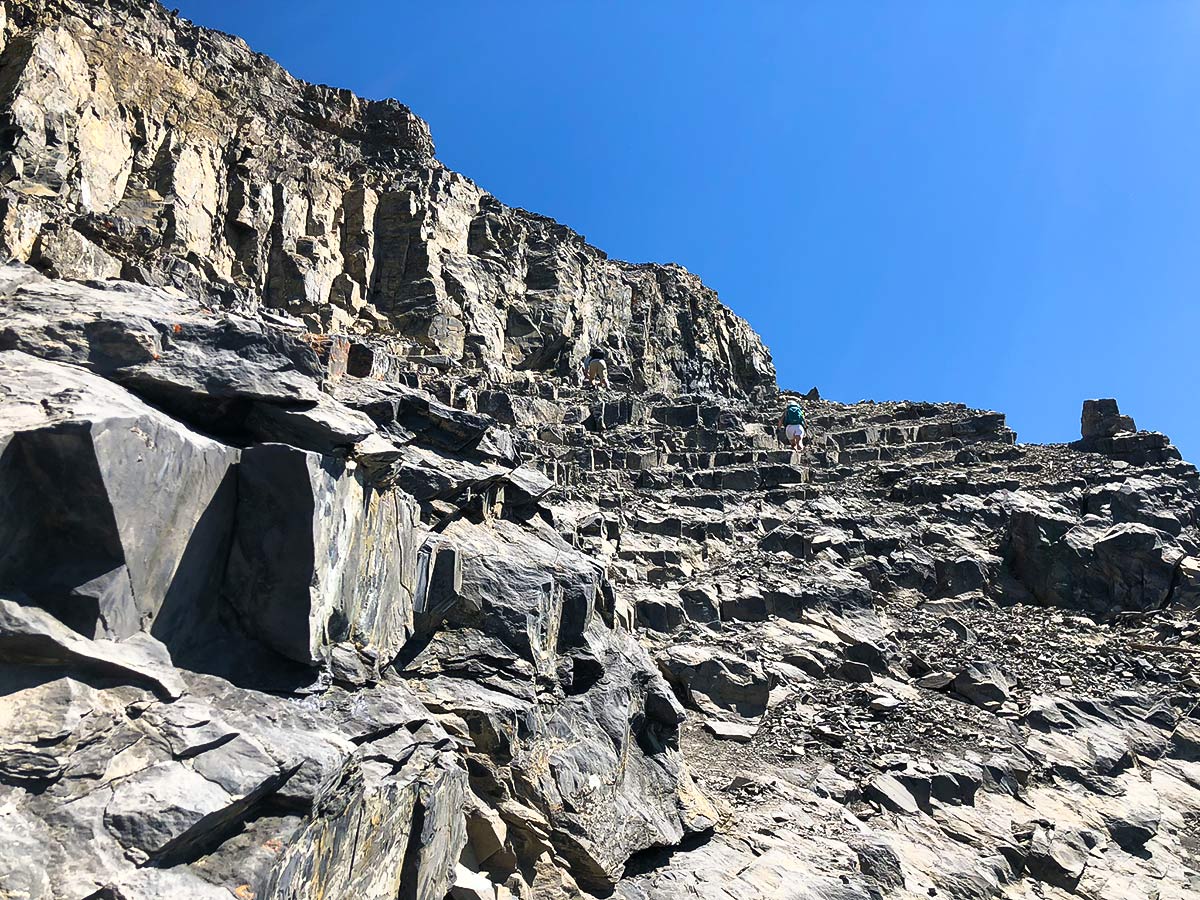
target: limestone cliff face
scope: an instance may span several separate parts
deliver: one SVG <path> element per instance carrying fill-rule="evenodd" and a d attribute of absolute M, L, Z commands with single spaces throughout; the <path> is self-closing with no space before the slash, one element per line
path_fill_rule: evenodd
<path fill-rule="evenodd" d="M 305 317 L 317 331 L 395 331 L 416 352 L 503 372 L 522 370 L 572 371 L 592 346 L 607 347 L 617 381 L 640 390 L 747 395 L 775 388 L 770 355 L 750 328 L 695 277 L 678 267 L 618 263 L 550 219 L 506 207 L 466 178 L 438 164 L 427 124 L 396 101 L 365 101 L 346 91 L 300 82 L 236 38 L 195 27 L 154 4 L 132 0 L 5 0 L 0 68 L 0 101 L 6 112 L 0 162 L 0 251 L 65 279 L 116 278 L 178 287 L 249 307 L 259 304 Z"/>

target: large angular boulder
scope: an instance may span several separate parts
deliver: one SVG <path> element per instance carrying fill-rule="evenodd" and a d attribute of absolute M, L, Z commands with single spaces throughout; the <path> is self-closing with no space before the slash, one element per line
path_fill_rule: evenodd
<path fill-rule="evenodd" d="M 475 451 L 503 459 L 513 459 L 510 448 L 505 448 L 506 452 L 496 452 L 494 427 L 497 423 L 491 417 L 455 408 L 442 403 L 425 391 L 400 385 L 355 380 L 338 383 L 334 390 L 334 397 L 342 403 L 369 416 L 381 430 L 402 441 L 416 440 L 424 446 L 451 452 Z"/>
<path fill-rule="evenodd" d="M 328 659 L 333 644 L 349 641 L 384 666 L 393 659 L 413 631 L 414 594 L 417 587 L 417 555 L 424 537 L 413 498 L 397 490 L 380 491 L 365 480 L 354 464 L 280 444 L 262 444 L 246 449 L 238 471 L 236 524 L 223 591 L 251 633 L 286 657 L 312 666 Z"/>
<path fill-rule="evenodd" d="M 98 641 L 90 640 L 71 630 L 44 610 L 22 605 L 14 600 L 0 597 L 0 662 L 41 666 L 64 666 L 143 686 L 168 699 L 175 699 L 183 694 L 184 688 L 162 645 L 148 636 L 138 635 L 126 642 Z"/>
<path fill-rule="evenodd" d="M 1110 437 L 1122 432 L 1136 432 L 1136 426 L 1132 417 L 1120 414 L 1117 401 L 1110 399 L 1084 400 L 1081 418 L 1081 434 L 1082 438 Z"/>
<path fill-rule="evenodd" d="M 1161 608 L 1170 599 L 1177 577 L 1177 568 L 1184 554 L 1169 535 L 1149 526 L 1137 523 L 1122 523 L 1105 530 L 1091 548 L 1090 559 L 1084 559 L 1085 572 L 1090 576 L 1084 589 L 1088 597 L 1107 599 L 1106 609 L 1147 611 Z"/>
<path fill-rule="evenodd" d="M 178 291 L 120 283 L 105 287 L 49 280 L 24 265 L 0 266 L 0 350 L 17 349 L 42 358 L 73 363 L 125 385 L 129 390 L 187 420 L 220 430 L 230 430 L 255 402 L 314 406 L 320 401 L 321 364 L 311 346 L 257 318 L 216 312 Z"/>
<path fill-rule="evenodd" d="M 544 526 L 523 527 L 507 520 L 481 525 L 462 519 L 450 524 L 441 534 L 441 540 L 452 545 L 462 561 L 461 589 L 456 607 L 447 618 L 453 625 L 478 627 L 539 667 L 553 667 L 557 654 L 581 643 L 589 626 L 613 623 L 613 593 L 599 564 L 571 547 L 555 532 Z"/>
<path fill-rule="evenodd" d="M 1104 616 L 1127 610 L 1143 611 L 1161 608 L 1171 597 L 1177 582 L 1177 569 L 1185 555 L 1171 534 L 1139 522 L 1119 522 L 1110 526 L 1094 517 L 1085 522 L 1057 505 L 1029 495 L 1015 494 L 1010 501 L 1012 510 L 1006 540 L 1006 559 L 1014 573 L 1040 602 Z"/>
<path fill-rule="evenodd" d="M 611 893 L 630 855 L 654 846 L 676 844 L 685 837 L 713 827 L 718 814 L 690 780 L 679 751 L 679 729 L 685 714 L 632 635 L 609 631 L 598 622 L 589 626 L 585 646 L 557 656 L 554 667 L 539 677 L 534 691 L 534 668 L 527 654 L 519 655 L 475 628 L 451 628 L 438 634 L 407 667 L 404 674 L 429 708 L 466 724 L 474 750 L 470 763 L 474 777 L 507 826 L 506 850 L 492 853 L 486 868 L 499 881 L 548 850 L 559 857 L 581 887 L 600 895 Z"/>
<path fill-rule="evenodd" d="M 126 638 L 140 630 L 150 630 L 169 645 L 186 639 L 198 620 L 210 614 L 232 527 L 238 450 L 192 432 L 121 388 L 75 366 L 39 359 L 17 351 L 0 352 L 0 543 L 0 588 L 20 593 L 88 637 Z"/>
<path fill-rule="evenodd" d="M 689 705 L 713 715 L 731 715 L 749 718 L 759 716 L 766 710 L 770 694 L 771 682 L 759 664 L 741 659 L 729 653 L 694 644 L 675 645 L 660 658 L 660 665 L 667 679 L 687 701 Z"/>
<path fill-rule="evenodd" d="M 403 673 L 429 707 L 464 721 L 476 752 L 473 762 L 488 769 L 480 784 L 497 783 L 492 801 L 507 824 L 512 851 L 523 860 L 553 848 L 583 888 L 609 894 L 631 854 L 655 845 L 668 845 L 713 825 L 716 814 L 692 784 L 679 756 L 678 737 L 684 711 L 634 637 L 615 626 L 612 590 L 599 566 L 544 526 L 503 521 L 471 522 L 460 518 L 438 536 L 439 557 L 453 549 L 457 578 L 446 572 L 440 592 L 453 602 L 443 607 L 445 624 L 407 665 Z M 503 879 L 516 863 L 507 853 L 494 853 L 488 866 Z"/>
<path fill-rule="evenodd" d="M 409 747 L 410 756 L 393 759 L 380 755 L 361 782 L 352 775 L 329 794 L 329 806 L 304 824 L 284 842 L 272 836 L 284 849 L 261 883 L 259 896 L 281 900 L 320 900 L 327 897 L 385 898 L 407 896 L 422 900 L 440 900 L 446 896 L 454 880 L 455 868 L 466 841 L 463 807 L 468 791 L 466 773 L 445 753 L 428 746 L 415 754 Z"/>
<path fill-rule="evenodd" d="M 1007 679 L 999 666 L 992 662 L 980 660 L 971 662 L 955 677 L 950 686 L 952 691 L 975 704 L 988 709 L 996 709 L 1009 698 L 1011 688 Z"/>

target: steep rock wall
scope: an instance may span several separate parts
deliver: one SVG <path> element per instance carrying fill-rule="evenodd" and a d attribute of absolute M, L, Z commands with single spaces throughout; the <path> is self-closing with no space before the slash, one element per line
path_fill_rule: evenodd
<path fill-rule="evenodd" d="M 438 164 L 427 125 L 396 101 L 364 101 L 345 91 L 300 82 L 237 39 L 183 23 L 152 2 L 71 0 L 7 0 L 3 7 L 0 101 L 7 112 L 0 144 L 0 250 L 60 278 L 117 278 L 176 287 L 251 307 L 258 304 L 305 317 L 316 331 L 395 331 L 412 351 L 502 372 L 530 369 L 572 373 L 592 346 L 608 349 L 617 381 L 644 392 L 706 391 L 742 395 L 775 388 L 770 356 L 753 331 L 696 278 L 677 266 L 635 266 L 610 260 L 572 231 L 546 218 L 504 206 L 469 180 Z"/>

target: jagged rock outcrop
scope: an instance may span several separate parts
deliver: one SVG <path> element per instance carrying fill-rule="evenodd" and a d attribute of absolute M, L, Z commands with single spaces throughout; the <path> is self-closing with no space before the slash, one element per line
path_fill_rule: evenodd
<path fill-rule="evenodd" d="M 757 337 L 696 278 L 677 266 L 633 265 L 612 261 L 573 232 L 546 218 L 505 207 L 467 179 L 437 164 L 427 125 L 396 101 L 363 101 L 347 92 L 300 82 L 235 38 L 200 29 L 170 15 L 156 4 L 125 0 L 9 0 L 4 6 L 0 99 L 7 113 L 0 171 L 0 249 L 58 278 L 116 278 L 177 287 L 217 300 L 307 316 L 317 332 L 393 330 L 401 352 L 508 369 L 574 372 L 593 345 L 607 347 L 615 381 L 638 391 L 718 390 L 752 394 L 774 387 L 770 356 Z"/>
<path fill-rule="evenodd" d="M 786 450 L 773 424 L 783 403 L 768 353 L 750 329 L 682 268 L 616 263 L 556 222 L 505 206 L 435 160 L 428 127 L 402 105 L 299 82 L 241 43 L 134 0 L 0 1 L 0 240 L 11 259 L 0 271 L 0 895 L 38 900 L 188 898 L 624 898 L 1189 897 L 1200 891 L 1200 619 L 1200 477 L 1161 433 L 1139 432 L 1113 401 L 1087 401 L 1079 443 L 1020 445 L 1001 413 L 924 402 L 838 404 L 807 392 L 805 451 Z M 581 388 L 577 363 L 596 345 L 607 349 L 614 389 Z"/>
<path fill-rule="evenodd" d="M 518 462 L 510 439 L 491 418 L 449 407 L 418 388 L 346 381 L 330 397 L 328 369 L 303 331 L 285 332 L 255 319 L 209 311 L 171 290 L 58 283 L 17 265 L 6 270 L 0 375 L 0 531 L 5 539 L 0 656 L 15 684 L 8 705 L 14 717 L 33 703 L 63 727 L 52 734 L 10 733 L 1 770 L 12 791 L 7 826 L 17 834 L 34 822 L 56 865 L 5 858 L 4 889 L 55 898 L 107 892 L 124 897 L 201 896 L 211 886 L 268 897 L 395 896 L 402 883 L 424 898 L 445 895 L 463 852 L 484 861 L 468 839 L 467 798 L 505 823 L 506 838 L 486 856 L 492 871 L 527 885 L 554 875 L 610 892 L 629 855 L 712 827 L 716 815 L 692 785 L 677 748 L 682 709 L 617 612 L 605 570 L 528 512 L 551 483 Z M 484 474 L 420 499 L 394 483 L 394 460 L 419 451 L 438 475 L 457 464 Z M 72 855 L 83 833 L 95 833 L 87 854 Z M 220 441 L 194 429 L 219 428 Z"/>
<path fill-rule="evenodd" d="M 1081 417 L 1081 439 L 1074 445 L 1080 449 L 1097 452 L 1125 461 L 1139 463 L 1151 461 L 1156 462 L 1180 458 L 1178 451 L 1171 446 L 1166 436 L 1157 432 L 1138 431 L 1132 417 L 1120 414 L 1117 401 L 1110 399 L 1085 400 Z"/>

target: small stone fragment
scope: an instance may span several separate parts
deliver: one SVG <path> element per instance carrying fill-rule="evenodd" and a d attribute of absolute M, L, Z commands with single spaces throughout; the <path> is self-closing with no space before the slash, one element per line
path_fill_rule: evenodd
<path fill-rule="evenodd" d="M 747 743 L 751 741 L 757 730 L 754 726 L 709 719 L 704 722 L 704 728 L 711 735 L 720 740 L 726 740 L 741 743 Z"/>

